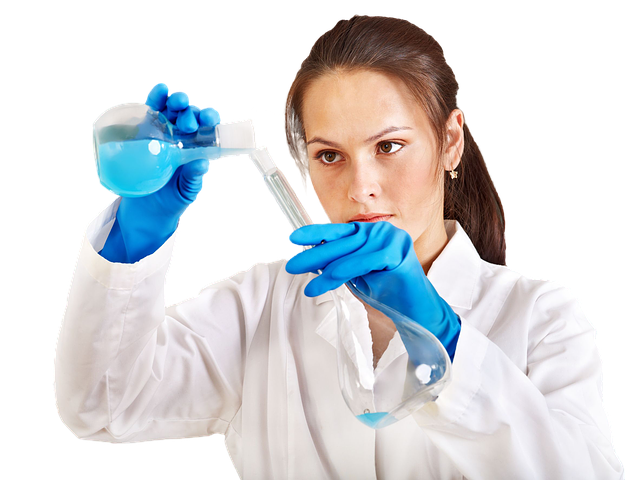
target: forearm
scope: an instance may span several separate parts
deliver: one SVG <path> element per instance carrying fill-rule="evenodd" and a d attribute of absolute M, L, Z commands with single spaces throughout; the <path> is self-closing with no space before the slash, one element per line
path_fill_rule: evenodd
<path fill-rule="evenodd" d="M 56 373 L 56 394 L 60 415 L 69 428 L 80 437 L 88 436 L 107 426 L 112 421 L 115 409 L 122 409 L 130 400 L 125 399 L 125 393 L 130 394 L 132 384 L 138 381 L 139 389 L 150 375 L 155 361 L 158 329 L 165 319 L 164 296 L 164 278 L 169 262 L 171 245 L 166 245 L 167 252 L 138 265 L 113 264 L 98 255 L 89 240 L 85 239 L 70 290 L 66 312 L 57 347 L 55 367 Z M 130 378 L 134 370 L 138 377 Z"/>

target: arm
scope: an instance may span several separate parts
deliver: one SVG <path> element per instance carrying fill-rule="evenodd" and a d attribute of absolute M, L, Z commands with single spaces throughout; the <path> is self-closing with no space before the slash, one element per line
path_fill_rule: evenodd
<path fill-rule="evenodd" d="M 60 415 L 69 428 L 80 437 L 112 441 L 125 441 L 202 435 L 224 431 L 240 405 L 245 337 L 253 327 L 250 319 L 257 319 L 267 294 L 264 272 L 258 266 L 246 275 L 237 276 L 197 297 L 165 311 L 163 285 L 170 258 L 174 235 L 180 216 L 195 199 L 202 186 L 202 177 L 210 163 L 203 159 L 179 167 L 166 185 L 146 197 L 120 198 L 89 227 L 78 263 L 58 344 L 56 362 L 56 391 Z M 189 106 L 187 94 L 177 93 L 169 96 L 166 85 L 160 83 L 150 91 L 146 104 L 163 113 L 185 135 L 193 134 L 200 126 L 215 126 L 220 118 L 213 109 L 200 110 Z M 260 276 L 256 282 L 240 282 L 242 277 Z"/>
<path fill-rule="evenodd" d="M 215 312 L 208 305 L 217 303 L 199 295 L 188 300 L 207 313 L 204 317 L 224 331 L 225 322 L 230 325 L 224 344 L 228 347 L 222 352 L 201 331 L 203 318 L 193 319 L 192 307 L 172 305 L 172 313 L 166 307 L 166 286 L 177 238 L 177 232 L 153 254 L 133 265 L 110 263 L 96 253 L 95 239 L 103 235 L 115 215 L 116 204 L 108 207 L 89 223 L 84 233 L 76 260 L 56 341 L 54 357 L 54 388 L 56 409 L 63 424 L 79 439 L 112 443 L 131 443 L 172 438 L 191 438 L 223 433 L 239 407 L 241 391 L 239 382 L 242 359 L 226 363 L 228 370 L 219 369 L 218 357 L 238 354 L 242 340 L 234 325 L 238 320 L 237 316 L 221 317 L 219 311 L 232 310 L 233 306 L 222 303 Z M 235 363 L 237 370 L 228 369 Z"/>

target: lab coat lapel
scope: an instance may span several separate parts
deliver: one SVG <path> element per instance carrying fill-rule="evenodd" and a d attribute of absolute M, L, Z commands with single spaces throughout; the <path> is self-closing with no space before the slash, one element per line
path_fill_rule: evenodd
<path fill-rule="evenodd" d="M 445 220 L 445 227 L 449 241 L 441 253 L 434 261 L 427 275 L 428 278 L 440 296 L 453 308 L 471 309 L 473 304 L 473 296 L 480 277 L 481 259 L 469 237 L 456 220 Z"/>

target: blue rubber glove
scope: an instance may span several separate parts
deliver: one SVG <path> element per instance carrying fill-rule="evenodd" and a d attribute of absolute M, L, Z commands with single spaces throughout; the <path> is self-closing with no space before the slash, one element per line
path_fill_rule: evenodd
<path fill-rule="evenodd" d="M 123 196 L 116 215 L 116 219 L 105 245 L 99 254 L 110 262 L 127 263 L 134 263 L 156 251 L 177 229 L 179 219 L 186 209 L 196 198 L 202 187 L 202 176 L 209 170 L 209 160 L 202 159 L 190 162 L 177 168 L 169 182 L 159 190 L 147 196 L 132 198 Z M 218 113 L 211 108 L 200 110 L 193 106 L 189 106 L 187 94 L 180 92 L 168 96 L 167 86 L 159 83 L 150 92 L 146 104 L 153 109 L 161 112 L 178 127 L 179 135 L 195 135 L 199 127 L 212 127 L 221 122 Z"/>
<path fill-rule="evenodd" d="M 317 245 L 313 248 L 302 252 L 289 260 L 285 268 L 289 274 L 316 273 L 320 269 L 322 274 L 310 281 L 304 290 L 307 296 L 314 297 L 336 288 L 350 280 L 365 294 L 417 322 L 439 339 L 453 361 L 460 329 L 460 322 L 456 313 L 438 294 L 425 274 L 413 247 L 413 241 L 408 233 L 388 222 L 383 221 L 374 223 L 360 222 L 310 225 L 301 227 L 291 234 L 290 239 L 296 245 Z"/>

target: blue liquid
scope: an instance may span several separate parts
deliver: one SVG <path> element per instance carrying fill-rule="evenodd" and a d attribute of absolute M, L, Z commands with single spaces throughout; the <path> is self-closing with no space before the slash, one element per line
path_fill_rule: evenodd
<path fill-rule="evenodd" d="M 389 414 L 386 412 L 377 412 L 375 413 L 366 413 L 356 416 L 356 418 L 366 425 L 374 429 L 378 427 Z"/>
<path fill-rule="evenodd" d="M 140 140 L 114 141 L 101 144 L 96 150 L 98 175 L 103 186 L 123 197 L 137 197 L 149 195 L 163 187 L 171 178 L 176 169 L 181 165 L 197 159 L 207 159 L 212 160 L 224 155 L 248 154 L 252 149 L 228 149 L 211 146 L 203 146 L 191 148 L 181 148 L 176 144 L 156 139 L 142 139 Z"/>
<path fill-rule="evenodd" d="M 99 146 L 97 164 L 100 181 L 104 186 L 118 195 L 132 197 L 148 195 L 158 190 L 168 182 L 177 167 L 181 156 L 177 146 L 160 140 L 143 139 L 143 140 L 116 141 L 105 143 Z"/>

